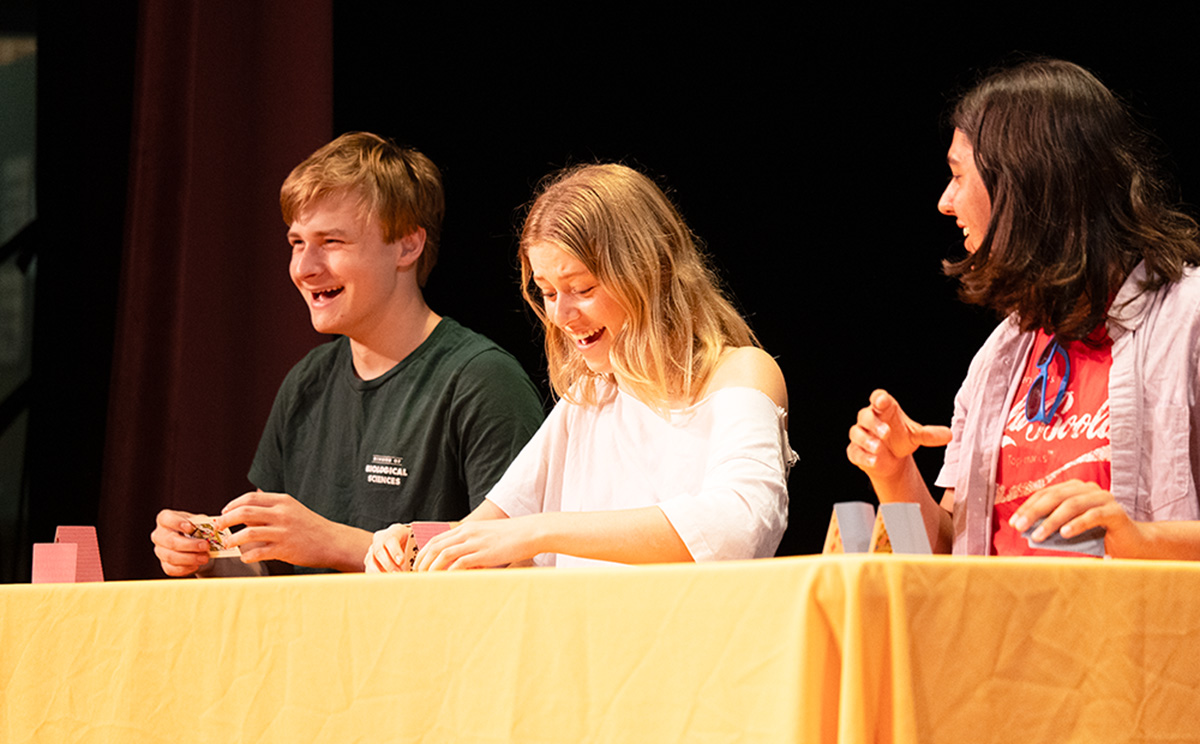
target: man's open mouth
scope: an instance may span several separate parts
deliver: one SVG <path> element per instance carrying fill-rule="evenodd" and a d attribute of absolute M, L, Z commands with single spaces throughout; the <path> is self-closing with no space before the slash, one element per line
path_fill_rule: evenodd
<path fill-rule="evenodd" d="M 311 293 L 314 302 L 321 302 L 331 300 L 342 292 L 345 287 L 338 287 L 327 289 Z"/>

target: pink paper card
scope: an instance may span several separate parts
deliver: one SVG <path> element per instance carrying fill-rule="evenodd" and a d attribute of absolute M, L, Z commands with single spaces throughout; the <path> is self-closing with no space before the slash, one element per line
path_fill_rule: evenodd
<path fill-rule="evenodd" d="M 432 538 L 452 528 L 455 523 L 429 521 L 427 522 L 418 521 L 412 522 L 410 526 L 418 549 L 422 549 L 428 542 Z"/>
<path fill-rule="evenodd" d="M 77 554 L 77 564 L 74 580 L 78 582 L 98 582 L 103 581 L 103 574 L 96 530 L 95 526 L 59 526 L 56 531 L 55 542 L 61 544 L 74 544 L 78 545 Z"/>
<path fill-rule="evenodd" d="M 76 579 L 76 573 L 78 546 L 73 543 L 34 543 L 33 548 L 32 583 L 74 583 Z"/>

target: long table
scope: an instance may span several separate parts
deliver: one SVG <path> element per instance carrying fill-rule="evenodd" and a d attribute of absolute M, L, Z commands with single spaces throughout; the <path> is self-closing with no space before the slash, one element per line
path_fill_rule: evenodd
<path fill-rule="evenodd" d="M 1060 559 L 976 559 L 884 556 L 786 558 L 710 565 L 568 570 L 536 569 L 431 575 L 327 576 L 0 586 L 0 741 L 6 742 L 640 742 L 1010 742 L 1180 741 L 1200 739 L 1200 565 Z"/>

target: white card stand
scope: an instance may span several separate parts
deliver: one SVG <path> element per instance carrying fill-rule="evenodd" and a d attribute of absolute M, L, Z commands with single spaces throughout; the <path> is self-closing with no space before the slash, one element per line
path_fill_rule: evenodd
<path fill-rule="evenodd" d="M 870 553 L 890 553 L 924 555 L 932 554 L 919 504 L 911 503 L 891 503 L 880 505 L 872 532 Z"/>
<path fill-rule="evenodd" d="M 875 517 L 873 506 L 865 501 L 835 503 L 822 554 L 857 553 L 867 553 L 871 543 L 872 528 Z"/>

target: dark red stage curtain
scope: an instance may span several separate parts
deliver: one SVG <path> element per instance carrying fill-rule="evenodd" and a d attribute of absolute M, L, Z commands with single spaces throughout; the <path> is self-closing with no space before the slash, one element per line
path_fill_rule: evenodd
<path fill-rule="evenodd" d="M 128 203 L 99 523 L 100 544 L 107 579 L 162 577 L 148 537 L 157 512 L 164 506 L 210 513 L 249 488 L 246 474 L 274 394 L 288 368 L 319 340 L 286 273 L 289 255 L 278 205 L 278 188 L 291 168 L 332 136 L 332 0 L 143 1 L 140 8 Z"/>

